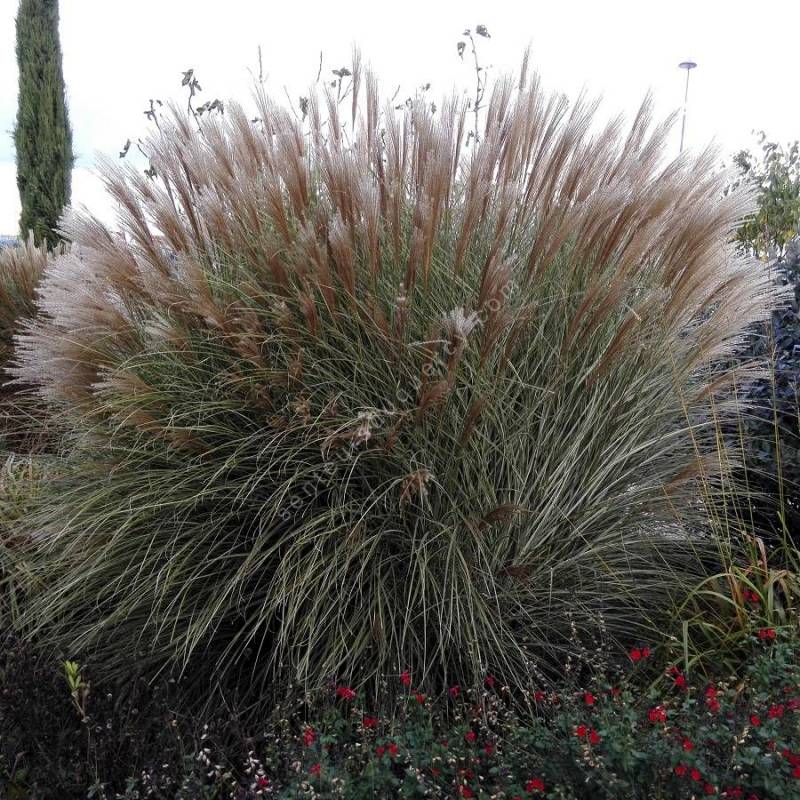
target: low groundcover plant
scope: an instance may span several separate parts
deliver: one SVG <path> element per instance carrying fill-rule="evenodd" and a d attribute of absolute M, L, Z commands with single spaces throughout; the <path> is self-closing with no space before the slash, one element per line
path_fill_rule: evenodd
<path fill-rule="evenodd" d="M 394 797 L 624 800 L 710 797 L 747 800 L 800 797 L 800 681 L 796 632 L 753 629 L 747 668 L 738 676 L 700 675 L 672 662 L 665 668 L 647 645 L 630 649 L 627 668 L 601 668 L 595 652 L 595 677 L 585 683 L 574 668 L 555 687 L 530 686 L 520 693 L 488 674 L 476 691 L 454 684 L 438 697 L 421 691 L 411 669 L 385 677 L 385 688 L 395 691 L 393 706 L 375 711 L 371 697 L 341 682 L 304 697 L 281 702 L 248 727 L 230 709 L 197 719 L 173 713 L 174 694 L 168 687 L 120 696 L 107 685 L 94 685 L 78 664 L 65 665 L 66 677 L 30 664 L 17 647 L 7 647 L 0 670 L 4 677 L 4 701 L 0 706 L 0 790 L 10 797 L 88 796 L 100 799 L 195 798 L 389 798 Z M 29 681 L 35 676 L 48 701 L 30 706 Z M 655 664 L 661 676 L 644 688 Z"/>
<path fill-rule="evenodd" d="M 636 681 L 598 681 L 583 689 L 563 682 L 558 691 L 530 690 L 527 694 L 535 715 L 516 712 L 507 689 L 489 674 L 482 692 L 472 693 L 455 686 L 449 690 L 450 714 L 447 718 L 429 698 L 409 687 L 395 716 L 386 719 L 365 714 L 357 698 L 339 699 L 336 711 L 316 723 L 307 722 L 291 756 L 258 761 L 249 789 L 257 796 L 271 786 L 276 796 L 389 797 L 546 798 L 680 798 L 713 797 L 757 799 L 800 797 L 800 676 L 796 661 L 796 645 L 753 637 L 764 651 L 754 655 L 745 674 L 728 682 L 686 676 L 681 667 L 672 664 L 661 682 L 649 690 L 638 689 Z M 296 777 L 284 767 L 295 759 L 301 766 Z"/>

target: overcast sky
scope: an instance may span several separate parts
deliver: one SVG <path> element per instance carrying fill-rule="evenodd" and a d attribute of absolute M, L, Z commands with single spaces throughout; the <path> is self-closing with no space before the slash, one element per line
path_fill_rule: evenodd
<path fill-rule="evenodd" d="M 691 78 L 686 143 L 694 148 L 716 139 L 726 154 L 753 143 L 751 130 L 764 128 L 771 138 L 786 141 L 800 137 L 800 74 L 797 57 L 800 5 L 799 0 L 671 0 L 528 0 L 356 2 L 352 0 L 273 2 L 266 0 L 61 0 L 61 29 L 65 76 L 77 158 L 72 199 L 107 218 L 113 214 L 91 169 L 96 153 L 116 154 L 128 137 L 135 138 L 148 130 L 143 112 L 150 97 L 180 98 L 181 71 L 193 66 L 203 87 L 202 99 L 248 99 L 257 67 L 257 47 L 262 47 L 264 71 L 272 92 L 294 97 L 315 79 L 321 50 L 324 58 L 324 74 L 348 61 L 351 45 L 356 42 L 390 94 L 400 84 L 402 97 L 429 81 L 436 96 L 470 84 L 470 66 L 457 58 L 456 45 L 464 28 L 485 24 L 493 38 L 483 41 L 483 60 L 498 72 L 517 68 L 526 43 L 532 45 L 532 59 L 548 87 L 574 95 L 583 86 L 604 97 L 603 114 L 633 113 L 647 90 L 653 89 L 660 112 L 665 114 L 682 105 L 685 74 L 676 65 L 689 57 L 699 63 Z M 0 233 L 16 233 L 19 210 L 11 132 L 16 112 L 17 72 L 14 52 L 16 0 L 0 0 Z M 675 133 L 674 150 L 678 149 L 679 128 Z"/>

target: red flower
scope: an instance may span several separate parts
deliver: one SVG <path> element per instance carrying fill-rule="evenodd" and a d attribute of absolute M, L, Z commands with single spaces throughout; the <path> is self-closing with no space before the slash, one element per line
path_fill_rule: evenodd
<path fill-rule="evenodd" d="M 378 758 L 382 758 L 385 752 L 385 747 L 383 746 L 377 746 L 375 751 Z"/>
<path fill-rule="evenodd" d="M 363 726 L 369 729 L 377 727 L 379 722 L 379 718 L 374 716 L 364 716 L 362 722 Z"/>
<path fill-rule="evenodd" d="M 584 703 L 588 706 L 594 706 L 596 698 L 592 693 L 586 692 L 583 696 Z"/>
<path fill-rule="evenodd" d="M 706 698 L 717 698 L 718 691 L 712 683 L 706 688 L 705 693 Z"/>
<path fill-rule="evenodd" d="M 663 706 L 659 705 L 649 710 L 648 714 L 649 720 L 653 723 L 666 722 L 667 718 L 667 712 Z"/>
<path fill-rule="evenodd" d="M 792 772 L 792 776 L 795 778 L 800 779 L 800 767 L 795 767 Z"/>
<path fill-rule="evenodd" d="M 394 743 L 393 742 L 388 745 L 388 751 L 391 757 L 395 758 L 398 754 L 398 746 Z"/>
<path fill-rule="evenodd" d="M 411 685 L 411 676 L 408 670 L 404 670 L 400 676 L 400 680 L 403 685 L 407 687 Z"/>
<path fill-rule="evenodd" d="M 485 679 L 485 683 L 489 688 L 493 688 L 495 684 L 495 680 L 494 676 L 490 675 L 487 675 Z"/>
<path fill-rule="evenodd" d="M 459 792 L 460 796 L 464 798 L 473 798 L 474 795 L 471 789 L 467 786 L 459 786 Z"/>
<path fill-rule="evenodd" d="M 715 787 L 711 784 L 709 783 L 705 783 L 704 788 L 704 793 L 707 795 L 712 795 L 716 793 Z"/>
<path fill-rule="evenodd" d="M 339 686 L 336 690 L 337 696 L 346 700 L 353 700 L 356 696 L 356 692 L 352 688 L 345 686 Z"/>
<path fill-rule="evenodd" d="M 582 724 L 577 727 L 575 733 L 578 738 L 582 738 L 586 737 L 589 731 L 588 727 L 586 725 Z"/>
<path fill-rule="evenodd" d="M 601 742 L 601 738 L 598 732 L 594 729 L 592 729 L 589 734 L 589 740 L 592 745 L 597 745 Z"/>
<path fill-rule="evenodd" d="M 441 770 L 437 768 L 433 767 L 431 769 L 431 775 L 436 778 L 438 778 L 441 774 Z"/>
<path fill-rule="evenodd" d="M 269 780 L 265 777 L 261 776 L 257 778 L 257 784 L 259 788 L 266 788 L 269 784 Z"/>
<path fill-rule="evenodd" d="M 679 777 L 684 777 L 688 771 L 688 767 L 684 764 L 677 764 L 674 769 L 675 774 Z"/>
<path fill-rule="evenodd" d="M 316 776 L 320 774 L 321 770 L 321 763 L 317 763 L 312 766 L 311 766 L 309 770 L 309 774 L 314 775 Z"/>
<path fill-rule="evenodd" d="M 776 637 L 776 633 L 774 629 L 770 628 L 763 629 L 763 628 L 758 631 L 758 638 L 762 640 L 774 640 Z"/>
<path fill-rule="evenodd" d="M 651 652 L 649 647 L 646 647 L 642 648 L 641 653 L 642 658 L 647 658 L 649 657 Z"/>
<path fill-rule="evenodd" d="M 487 743 L 484 747 L 484 751 L 486 755 L 490 756 L 493 755 L 494 751 L 494 747 L 491 743 Z"/>
<path fill-rule="evenodd" d="M 689 752 L 694 749 L 694 745 L 689 738 L 684 738 L 683 743 L 682 741 L 682 746 L 685 751 Z"/>
<path fill-rule="evenodd" d="M 791 698 L 787 703 L 787 708 L 792 711 L 800 709 L 800 699 L 796 698 Z"/>
<path fill-rule="evenodd" d="M 759 727 L 761 725 L 761 721 L 759 716 L 755 714 L 754 714 L 750 716 L 750 720 L 751 724 L 755 727 Z"/>
<path fill-rule="evenodd" d="M 768 713 L 768 717 L 771 719 L 779 718 L 783 716 L 784 710 L 784 706 L 781 704 L 774 704 L 769 707 Z"/>
<path fill-rule="evenodd" d="M 637 662 L 642 659 L 642 651 L 638 648 L 633 648 L 630 652 L 630 657 L 632 661 Z"/>
<path fill-rule="evenodd" d="M 539 791 L 543 792 L 545 789 L 544 781 L 540 778 L 533 778 L 528 781 L 525 786 L 525 791 L 530 794 L 535 791 Z"/>
<path fill-rule="evenodd" d="M 312 728 L 306 727 L 303 733 L 303 742 L 306 747 L 310 747 L 314 742 L 316 737 L 314 732 Z"/>
<path fill-rule="evenodd" d="M 610 694 L 615 697 L 620 696 L 622 691 L 620 687 L 612 687 L 610 690 Z"/>
<path fill-rule="evenodd" d="M 717 713 L 720 709 L 720 705 L 719 701 L 715 698 L 711 698 L 706 701 L 707 705 L 709 709 L 712 713 Z"/>
<path fill-rule="evenodd" d="M 475 742 L 477 738 L 477 734 L 473 731 L 471 730 L 466 733 L 465 737 L 466 741 L 470 742 L 471 743 Z"/>
<path fill-rule="evenodd" d="M 700 772 L 697 768 L 693 768 L 690 773 L 690 775 L 693 781 L 698 782 L 700 781 L 702 776 Z"/>
<path fill-rule="evenodd" d="M 450 687 L 448 691 L 449 691 L 450 696 L 453 698 L 457 697 L 460 693 L 461 690 L 459 685 L 455 685 Z"/>
<path fill-rule="evenodd" d="M 671 665 L 667 670 L 667 674 L 671 676 L 676 676 L 680 674 L 681 674 L 681 670 L 675 665 Z"/>
<path fill-rule="evenodd" d="M 738 799 L 743 797 L 743 792 L 742 787 L 738 786 L 736 787 L 731 787 L 727 788 L 721 793 L 723 797 L 730 798 L 734 798 Z"/>
<path fill-rule="evenodd" d="M 789 762 L 792 767 L 800 767 L 800 754 L 787 753 L 787 757 Z"/>
<path fill-rule="evenodd" d="M 537 703 L 545 700 L 546 696 L 545 692 L 541 690 L 538 690 L 534 692 L 534 699 Z"/>
<path fill-rule="evenodd" d="M 416 701 L 420 704 L 424 704 L 426 697 L 426 696 L 422 693 L 417 692 L 415 696 Z"/>
<path fill-rule="evenodd" d="M 686 688 L 687 683 L 685 675 L 679 674 L 674 677 L 673 683 L 676 688 L 682 689 Z"/>

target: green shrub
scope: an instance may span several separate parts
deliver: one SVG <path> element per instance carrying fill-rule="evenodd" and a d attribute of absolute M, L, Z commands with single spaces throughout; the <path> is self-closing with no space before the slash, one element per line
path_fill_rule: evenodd
<path fill-rule="evenodd" d="M 771 254 L 782 251 L 797 234 L 800 223 L 800 142 L 796 140 L 784 146 L 768 139 L 764 130 L 757 134 L 758 149 L 754 153 L 749 150 L 740 150 L 733 159 L 737 174 L 733 185 L 749 184 L 757 194 L 757 208 L 743 222 L 736 235 L 737 242 L 745 249 L 765 259 Z"/>
<path fill-rule="evenodd" d="M 39 544 L 36 570 L 47 587 L 32 598 L 26 623 L 72 654 L 88 653 L 96 668 L 165 667 L 216 681 L 228 676 L 263 699 L 266 686 L 320 685 L 333 676 L 359 685 L 410 666 L 426 686 L 478 684 L 487 669 L 523 685 L 536 663 L 555 671 L 574 631 L 595 631 L 601 614 L 610 634 L 624 641 L 663 623 L 677 598 L 704 573 L 700 554 L 714 543 L 688 534 L 704 518 L 696 479 L 713 484 L 717 453 L 711 401 L 719 412 L 732 376 L 724 360 L 747 325 L 768 315 L 776 294 L 766 278 L 725 248 L 733 227 L 750 206 L 746 194 L 721 195 L 723 177 L 712 172 L 714 153 L 664 162 L 669 122 L 653 127 L 647 101 L 624 136 L 618 120 L 590 138 L 594 105 L 546 95 L 531 75 L 495 85 L 478 143 L 465 150 L 466 104 L 454 98 L 435 111 L 420 102 L 381 112 L 375 81 L 354 64 L 345 122 L 335 98 L 309 101 L 308 128 L 263 96 L 255 122 L 238 106 L 189 122 L 179 113 L 146 145 L 157 179 L 107 164 L 107 188 L 121 209 L 117 233 L 82 212 L 66 223 L 73 250 L 57 260 L 43 284 L 40 317 L 24 339 L 19 378 L 37 384 L 42 396 L 70 425 L 66 460 L 44 486 L 26 523 Z"/>
<path fill-rule="evenodd" d="M 112 786 L 122 793 L 127 785 L 137 783 L 141 770 L 170 767 L 169 776 L 188 768 L 183 759 L 190 759 L 201 746 L 202 723 L 198 723 L 194 732 L 189 725 L 180 724 L 174 711 L 175 687 L 165 682 L 150 687 L 140 680 L 95 685 L 92 680 L 83 705 L 89 713 L 84 717 L 76 709 L 63 671 L 33 648 L 15 638 L 3 636 L 0 652 L 0 796 L 5 800 L 64 800 L 68 798 L 113 797 Z"/>
<path fill-rule="evenodd" d="M 490 677 L 491 686 L 479 695 L 451 696 L 451 719 L 442 716 L 436 706 L 408 691 L 399 718 L 375 721 L 357 702 L 340 698 L 337 710 L 318 721 L 307 721 L 292 738 L 284 731 L 265 743 L 263 756 L 250 754 L 251 773 L 239 784 L 255 797 L 259 787 L 277 797 L 375 798 L 379 797 L 570 798 L 597 800 L 716 797 L 731 798 L 800 798 L 800 701 L 796 645 L 755 637 L 753 643 L 769 652 L 753 654 L 746 673 L 724 682 L 692 681 L 677 666 L 650 692 L 606 681 L 584 687 L 562 683 L 557 693 L 531 690 L 529 698 L 538 716 L 515 712 L 504 689 Z M 206 756 L 213 763 L 213 749 Z"/>
<path fill-rule="evenodd" d="M 630 652 L 624 669 L 610 667 L 602 650 L 586 651 L 583 659 L 573 660 L 564 680 L 547 691 L 533 683 L 522 698 L 489 675 L 477 693 L 456 686 L 437 699 L 419 693 L 415 675 L 391 676 L 387 687 L 397 698 L 384 716 L 348 686 L 334 685 L 299 702 L 282 702 L 251 727 L 243 726 L 234 710 L 220 709 L 210 717 L 189 718 L 172 713 L 177 693 L 166 684 L 149 691 L 139 681 L 125 693 L 80 674 L 90 688 L 78 709 L 72 704 L 64 676 L 34 660 L 19 645 L 4 648 L 0 670 L 4 689 L 0 706 L 0 791 L 3 797 L 37 799 L 90 796 L 101 800 L 306 798 L 572 798 L 584 800 L 688 800 L 704 796 L 748 800 L 789 800 L 800 797 L 800 672 L 796 628 L 781 631 L 751 628 L 747 666 L 737 675 L 701 676 L 674 665 L 662 672 L 659 655 L 642 646 Z M 585 682 L 583 667 L 590 667 L 594 677 Z M 648 688 L 654 668 L 661 673 Z"/>
<path fill-rule="evenodd" d="M 768 326 L 760 326 L 745 341 L 741 353 L 744 358 L 769 357 L 770 373 L 760 379 L 744 383 L 740 388 L 752 411 L 743 415 L 733 434 L 743 458 L 743 481 L 749 490 L 746 504 L 750 525 L 770 543 L 792 541 L 800 524 L 800 426 L 798 422 L 798 343 L 800 339 L 800 324 L 797 311 L 800 291 L 800 144 L 796 141 L 783 146 L 768 139 L 761 130 L 756 151 L 743 150 L 735 155 L 736 178 L 731 186 L 748 185 L 755 193 L 757 205 L 737 231 L 736 242 L 743 251 L 758 257 L 764 263 L 762 268 L 792 291 L 792 303 L 773 312 Z"/>

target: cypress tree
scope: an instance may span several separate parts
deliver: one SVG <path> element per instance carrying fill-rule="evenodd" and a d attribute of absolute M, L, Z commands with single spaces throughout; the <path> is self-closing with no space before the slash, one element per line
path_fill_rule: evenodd
<path fill-rule="evenodd" d="M 51 249 L 60 241 L 55 229 L 65 206 L 71 201 L 71 172 L 73 163 L 72 138 L 66 103 L 58 25 L 59 21 L 58 0 L 21 0 L 16 21 L 16 52 L 19 71 L 19 91 L 17 120 L 14 132 L 17 166 L 17 183 L 21 200 L 20 232 L 24 241 L 31 230 L 38 245 L 44 240 Z"/>

